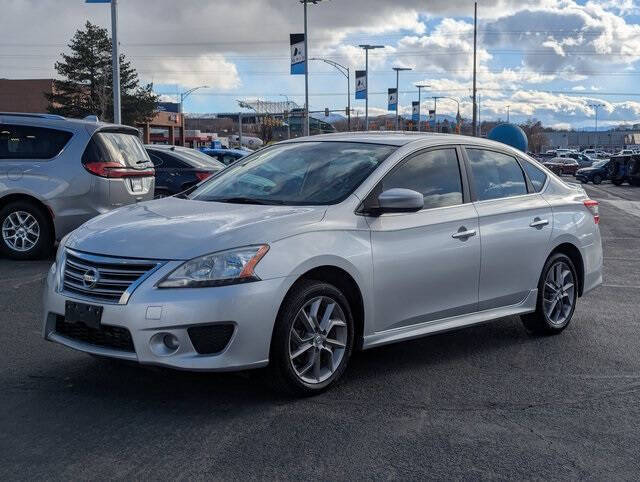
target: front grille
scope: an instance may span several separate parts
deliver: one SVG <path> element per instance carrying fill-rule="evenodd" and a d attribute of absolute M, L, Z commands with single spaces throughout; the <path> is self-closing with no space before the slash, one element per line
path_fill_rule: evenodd
<path fill-rule="evenodd" d="M 63 283 L 64 291 L 92 300 L 109 303 L 127 303 L 123 298 L 123 294 L 144 276 L 149 274 L 160 263 L 153 261 L 143 260 L 114 258 L 91 255 L 70 250 L 67 250 L 64 266 L 64 274 Z M 90 282 L 92 276 L 96 277 L 96 283 Z M 85 279 L 85 275 L 89 275 L 89 282 Z"/>
<path fill-rule="evenodd" d="M 226 347 L 230 340 L 234 330 L 234 325 L 229 323 L 191 327 L 187 330 L 192 343 L 194 347 L 199 354 L 214 354 L 222 351 Z"/>
<path fill-rule="evenodd" d="M 98 329 L 92 328 L 87 326 L 83 323 L 68 323 L 63 316 L 58 316 L 56 320 L 56 332 L 64 337 L 84 342 L 96 346 L 105 347 L 128 352 L 135 352 L 130 332 L 125 328 L 103 325 Z"/>

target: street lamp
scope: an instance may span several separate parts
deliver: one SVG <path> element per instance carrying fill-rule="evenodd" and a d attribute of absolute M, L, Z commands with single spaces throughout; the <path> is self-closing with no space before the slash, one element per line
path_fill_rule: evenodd
<path fill-rule="evenodd" d="M 507 123 L 510 123 L 510 105 L 505 106 L 507 107 Z"/>
<path fill-rule="evenodd" d="M 201 89 L 210 87 L 206 85 L 195 87 L 184 92 L 180 93 L 180 97 L 179 110 L 181 121 L 181 145 L 184 146 L 185 140 L 185 125 L 183 111 L 183 103 L 186 98 L 194 92 Z"/>
<path fill-rule="evenodd" d="M 421 130 L 421 89 L 424 88 L 430 88 L 431 86 L 427 84 L 415 84 L 418 89 L 418 132 L 422 131 Z"/>
<path fill-rule="evenodd" d="M 347 97 L 348 101 L 347 105 L 348 131 L 351 131 L 351 118 L 350 95 L 350 68 L 328 59 L 318 58 L 312 58 L 309 60 L 315 60 L 324 62 L 332 66 L 338 70 L 342 74 L 346 77 L 347 81 Z"/>
<path fill-rule="evenodd" d="M 456 120 L 460 118 L 460 101 L 452 97 L 442 96 L 433 96 L 434 102 L 434 114 L 436 125 L 437 127 L 437 100 L 440 99 L 446 99 L 451 100 L 457 103 L 457 118 Z"/>
<path fill-rule="evenodd" d="M 396 93 L 397 97 L 396 106 L 396 115 L 395 130 L 398 131 L 399 129 L 399 72 L 402 71 L 407 71 L 412 70 L 412 68 L 404 67 L 393 67 L 393 69 L 396 73 Z"/>
<path fill-rule="evenodd" d="M 359 47 L 365 50 L 365 82 L 366 86 L 365 109 L 365 130 L 369 131 L 368 112 L 368 102 L 369 92 L 368 69 L 368 52 L 369 50 L 385 48 L 383 45 L 378 45 L 360 44 Z"/>
<path fill-rule="evenodd" d="M 305 65 L 305 109 L 304 132 L 304 136 L 309 136 L 309 104 L 308 81 L 309 77 L 308 52 L 308 38 L 307 15 L 307 6 L 309 2 L 315 5 L 321 2 L 323 0 L 298 0 L 304 5 L 304 43 Z"/>
<path fill-rule="evenodd" d="M 598 112 L 599 108 L 604 107 L 606 106 L 603 104 L 589 104 L 588 106 L 594 109 L 595 113 L 595 134 L 596 140 L 595 145 L 595 149 L 597 149 L 598 139 Z"/>

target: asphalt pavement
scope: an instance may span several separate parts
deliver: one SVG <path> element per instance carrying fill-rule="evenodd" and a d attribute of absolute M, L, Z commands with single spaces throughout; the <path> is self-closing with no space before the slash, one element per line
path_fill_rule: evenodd
<path fill-rule="evenodd" d="M 558 337 L 530 337 L 515 316 L 488 324 L 355 354 L 343 380 L 326 394 L 303 400 L 285 399 L 264 388 L 261 374 L 197 374 L 141 367 L 100 360 L 45 341 L 40 337 L 41 283 L 51 261 L 19 262 L 0 260 L 0 480 L 27 479 L 245 479 L 249 478 L 318 479 L 557 479 L 638 480 L 640 469 L 640 188 L 604 184 L 586 188 L 599 201 L 605 258 L 605 284 L 579 301 L 571 326 Z"/>

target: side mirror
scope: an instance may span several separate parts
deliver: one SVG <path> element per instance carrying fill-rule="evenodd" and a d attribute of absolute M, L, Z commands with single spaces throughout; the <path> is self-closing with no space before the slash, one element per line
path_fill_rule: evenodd
<path fill-rule="evenodd" d="M 424 208 L 424 196 L 420 193 L 414 190 L 399 188 L 394 188 L 382 192 L 378 197 L 378 203 L 377 212 L 381 214 L 384 213 L 403 213 L 416 212 Z"/>

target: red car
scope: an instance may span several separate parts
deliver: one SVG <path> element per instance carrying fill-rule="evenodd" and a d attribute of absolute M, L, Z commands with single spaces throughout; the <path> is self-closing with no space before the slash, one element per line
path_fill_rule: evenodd
<path fill-rule="evenodd" d="M 580 166 L 578 162 L 574 158 L 556 157 L 547 161 L 543 162 L 543 165 L 559 175 L 569 174 L 574 175 Z"/>

